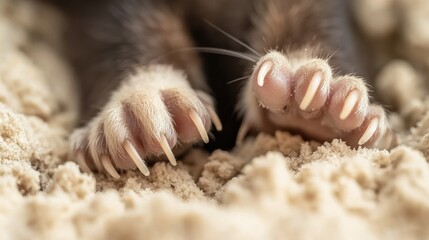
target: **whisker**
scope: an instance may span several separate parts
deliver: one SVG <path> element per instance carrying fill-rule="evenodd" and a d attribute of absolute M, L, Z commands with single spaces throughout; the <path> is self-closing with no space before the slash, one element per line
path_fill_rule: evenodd
<path fill-rule="evenodd" d="M 157 62 L 159 60 L 172 54 L 183 51 L 190 51 L 194 50 L 197 51 L 204 53 L 210 53 L 228 56 L 234 57 L 245 60 L 255 63 L 257 62 L 257 59 L 245 53 L 238 52 L 236 51 L 218 48 L 206 47 L 189 47 L 187 48 L 180 48 L 160 56 L 149 61 L 149 63 Z"/>
<path fill-rule="evenodd" d="M 214 24 L 207 20 L 205 20 L 205 22 L 215 29 L 223 34 L 235 42 L 244 47 L 256 55 L 256 56 L 261 57 L 262 57 L 262 54 L 261 54 L 254 49 L 249 45 L 238 39 L 225 31 L 218 27 Z"/>
<path fill-rule="evenodd" d="M 227 82 L 227 84 L 231 84 L 248 78 L 252 75 L 248 75 L 246 76 L 245 76 L 235 79 L 231 81 Z"/>
<path fill-rule="evenodd" d="M 255 63 L 257 62 L 257 58 L 253 58 L 253 57 L 245 53 L 238 52 L 236 51 L 218 48 L 206 47 L 196 47 L 195 49 L 201 52 L 218 54 L 223 55 L 240 58 L 246 60 L 248 60 Z"/>

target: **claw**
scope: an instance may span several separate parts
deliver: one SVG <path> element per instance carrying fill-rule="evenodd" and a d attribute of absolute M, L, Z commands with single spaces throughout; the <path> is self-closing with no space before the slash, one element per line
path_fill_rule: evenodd
<path fill-rule="evenodd" d="M 149 170 L 145 163 L 133 145 L 129 140 L 125 140 L 123 144 L 123 146 L 126 151 L 131 159 L 135 164 L 140 171 L 146 176 L 149 176 L 150 174 Z"/>
<path fill-rule="evenodd" d="M 259 70 L 257 77 L 257 82 L 260 87 L 263 87 L 265 80 L 265 78 L 269 71 L 271 70 L 272 66 L 271 62 L 267 61 L 268 62 L 263 63 Z"/>
<path fill-rule="evenodd" d="M 396 136 L 394 132 L 390 129 L 387 129 L 382 136 L 382 137 L 377 140 L 374 145 L 378 148 L 381 149 L 390 149 L 396 146 Z"/>
<path fill-rule="evenodd" d="M 367 128 L 362 136 L 358 142 L 359 145 L 362 145 L 368 142 L 369 141 L 376 131 L 378 126 L 379 120 L 378 118 L 373 118 L 369 124 Z"/>
<path fill-rule="evenodd" d="M 102 163 L 101 165 L 100 161 L 97 156 L 93 156 L 92 158 L 95 165 L 97 169 L 97 171 L 101 173 L 103 170 Z"/>
<path fill-rule="evenodd" d="M 159 143 L 165 154 L 172 165 L 175 166 L 177 165 L 176 159 L 175 159 L 174 155 L 171 150 L 167 140 L 166 139 L 165 135 L 162 135 L 159 141 Z"/>
<path fill-rule="evenodd" d="M 188 116 L 192 120 L 196 127 L 202 139 L 205 143 L 207 143 L 209 142 L 209 138 L 203 123 L 201 119 L 195 111 L 196 110 L 191 110 Z"/>
<path fill-rule="evenodd" d="M 222 131 L 223 127 L 218 115 L 212 107 L 206 105 L 206 108 L 215 127 L 217 131 Z"/>
<path fill-rule="evenodd" d="M 102 156 L 100 160 L 105 169 L 113 178 L 118 179 L 120 178 L 120 176 L 112 164 L 110 159 L 106 156 Z"/>
<path fill-rule="evenodd" d="M 77 151 L 76 156 L 76 160 L 78 164 L 84 172 L 90 173 L 92 172 L 88 166 L 85 159 L 84 154 L 82 151 Z"/>
<path fill-rule="evenodd" d="M 343 120 L 347 119 L 351 113 L 355 106 L 359 98 L 359 94 L 357 90 L 352 90 L 348 95 L 344 103 L 342 110 L 340 114 L 340 119 Z"/>
<path fill-rule="evenodd" d="M 322 81 L 322 72 L 318 71 L 313 75 L 313 76 L 309 84 L 306 92 L 301 102 L 300 107 L 301 110 L 306 110 L 311 103 L 313 99 L 316 94 L 319 87 Z"/>
<path fill-rule="evenodd" d="M 240 127 L 237 135 L 236 141 L 236 145 L 241 145 L 245 137 L 250 129 L 250 125 L 246 122 L 243 122 Z"/>

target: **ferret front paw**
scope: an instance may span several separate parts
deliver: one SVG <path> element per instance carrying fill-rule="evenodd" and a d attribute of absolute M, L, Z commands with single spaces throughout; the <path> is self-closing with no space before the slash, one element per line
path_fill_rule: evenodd
<path fill-rule="evenodd" d="M 276 129 L 287 129 L 302 133 L 307 136 L 319 140 L 331 140 L 335 138 L 343 139 L 352 147 L 362 146 L 371 147 L 389 148 L 395 144 L 396 138 L 389 126 L 383 108 L 369 103 L 368 89 L 362 79 L 352 76 L 342 76 L 334 77 L 331 68 L 325 60 L 319 59 L 313 59 L 294 61 L 290 60 L 284 55 L 278 52 L 271 52 L 264 56 L 257 64 L 246 90 L 245 104 L 249 110 L 245 117 L 245 124 L 264 130 L 272 131 Z"/>
<path fill-rule="evenodd" d="M 175 146 L 202 140 L 207 143 L 209 139 L 207 132 L 213 122 L 218 131 L 223 127 L 213 109 L 213 101 L 208 95 L 202 92 L 193 90 L 187 81 L 184 75 L 166 66 L 152 66 L 138 71 L 121 85 L 98 115 L 82 128 L 76 130 L 71 137 L 71 146 L 76 160 L 84 171 L 96 170 L 100 172 L 105 171 L 115 178 L 119 178 L 118 170 L 135 169 L 136 167 L 147 177 L 150 173 L 145 160 L 154 156 L 165 155 L 172 165 L 176 165 L 176 160 L 172 150 Z"/>

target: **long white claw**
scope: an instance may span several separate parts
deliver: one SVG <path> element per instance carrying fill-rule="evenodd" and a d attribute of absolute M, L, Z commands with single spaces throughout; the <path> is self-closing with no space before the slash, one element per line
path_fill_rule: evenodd
<path fill-rule="evenodd" d="M 236 140 L 236 144 L 237 146 L 241 145 L 244 139 L 250 128 L 250 125 L 248 123 L 244 122 L 243 122 L 240 127 L 238 132 Z"/>
<path fill-rule="evenodd" d="M 159 141 L 159 143 L 164 152 L 168 159 L 170 163 L 174 166 L 178 165 L 177 164 L 177 162 L 165 136 L 166 135 L 162 135 Z"/>
<path fill-rule="evenodd" d="M 219 117 L 213 108 L 209 106 L 206 106 L 206 108 L 215 127 L 217 131 L 222 131 L 223 127 Z"/>
<path fill-rule="evenodd" d="M 87 164 L 84 156 L 84 152 L 80 151 L 79 150 L 76 154 L 76 160 L 78 164 L 84 172 L 91 173 L 91 171 Z"/>
<path fill-rule="evenodd" d="M 203 123 L 201 119 L 198 115 L 195 110 L 191 110 L 188 115 L 191 120 L 192 120 L 196 127 L 202 139 L 205 143 L 207 143 L 209 142 L 209 138 Z"/>
<path fill-rule="evenodd" d="M 263 87 L 265 80 L 265 78 L 268 73 L 271 69 L 272 67 L 272 63 L 268 61 L 267 61 L 263 63 L 259 70 L 257 77 L 257 82 L 260 87 Z"/>
<path fill-rule="evenodd" d="M 118 179 L 120 178 L 120 176 L 112 164 L 110 159 L 106 156 L 102 156 L 100 160 L 105 169 L 113 178 Z"/>
<path fill-rule="evenodd" d="M 311 103 L 313 99 L 316 94 L 319 87 L 322 81 L 323 74 L 319 71 L 318 71 L 313 75 L 312 79 L 311 79 L 304 97 L 301 102 L 300 107 L 301 110 L 306 110 Z"/>
<path fill-rule="evenodd" d="M 374 134 L 378 128 L 379 120 L 377 117 L 372 119 L 364 133 L 358 142 L 359 145 L 362 145 L 368 142 Z"/>
<path fill-rule="evenodd" d="M 126 151 L 131 159 L 135 164 L 139 170 L 144 174 L 142 175 L 149 176 L 150 174 L 149 170 L 147 167 L 145 163 L 133 145 L 129 140 L 125 140 L 123 144 L 123 146 Z"/>
<path fill-rule="evenodd" d="M 342 120 L 346 120 L 344 119 L 348 118 L 352 111 L 354 109 L 359 98 L 359 92 L 356 90 L 352 90 L 348 95 L 344 103 L 342 110 L 340 114 L 340 119 Z"/>

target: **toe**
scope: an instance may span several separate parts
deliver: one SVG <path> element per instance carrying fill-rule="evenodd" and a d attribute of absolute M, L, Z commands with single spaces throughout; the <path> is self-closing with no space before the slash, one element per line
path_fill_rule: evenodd
<path fill-rule="evenodd" d="M 329 114 L 336 128 L 343 131 L 349 131 L 361 126 L 367 115 L 368 110 L 369 100 L 366 86 L 362 80 L 358 78 L 349 76 L 345 76 L 338 78 L 336 82 L 332 84 L 332 88 L 329 106 Z"/>
<path fill-rule="evenodd" d="M 368 113 L 360 127 L 348 133 L 345 139 L 351 146 L 358 147 L 356 146 L 373 147 L 377 142 L 381 145 L 390 145 L 392 140 L 393 139 L 384 139 L 390 143 L 386 144 L 379 142 L 387 131 L 388 125 L 385 113 L 382 107 L 375 105 L 369 105 Z"/>
<path fill-rule="evenodd" d="M 152 154 L 158 154 L 163 152 L 163 150 L 159 143 L 163 136 L 165 137 L 170 147 L 174 147 L 177 142 L 177 134 L 174 128 L 172 117 L 161 95 L 157 93 L 147 95 L 143 94 L 135 96 L 122 103 L 121 111 L 117 112 L 113 112 L 109 118 L 113 120 L 120 119 L 120 124 L 116 123 L 112 123 L 111 126 L 117 128 L 114 130 L 120 134 L 119 138 L 121 143 L 126 139 L 130 139 L 141 155 Z"/>
<path fill-rule="evenodd" d="M 99 118 L 95 118 L 90 124 L 89 126 L 90 132 L 89 130 L 88 141 L 88 151 L 91 156 L 91 157 L 99 172 L 103 172 L 104 170 L 103 164 L 102 164 L 101 160 L 101 156 L 109 156 L 109 154 L 106 143 L 104 133 L 103 125 Z"/>
<path fill-rule="evenodd" d="M 144 151 L 141 139 L 140 138 L 141 129 L 137 128 L 138 124 L 133 115 L 128 111 L 129 109 L 125 107 L 124 109 L 118 105 L 119 106 L 111 108 L 102 115 L 101 119 L 104 119 L 102 126 L 103 126 L 102 131 L 105 140 L 106 148 L 115 165 L 120 169 L 135 169 L 136 165 L 133 158 L 127 150 L 124 144 L 127 141 L 131 141 L 131 144 L 137 148 L 140 154 L 144 155 Z"/>
<path fill-rule="evenodd" d="M 293 86 L 292 76 L 289 63 L 285 56 L 277 52 L 271 52 L 263 57 L 258 63 L 255 68 L 255 70 L 251 78 L 253 91 L 255 94 L 259 102 L 262 106 L 271 110 L 272 111 L 282 111 L 287 106 L 292 95 L 292 84 Z"/>
<path fill-rule="evenodd" d="M 319 109 L 324 106 L 329 95 L 331 79 L 332 79 L 332 74 L 330 66 L 323 60 L 316 59 L 306 64 L 299 68 L 295 74 L 296 89 L 295 90 L 295 99 L 298 103 L 299 107 L 302 111 L 314 111 Z"/>
<path fill-rule="evenodd" d="M 174 123 L 174 128 L 177 133 L 179 141 L 187 143 L 202 140 L 206 143 L 209 141 L 208 132 L 211 124 L 210 115 L 207 108 L 194 92 L 182 89 L 170 89 L 162 91 L 163 99 L 171 116 Z"/>
<path fill-rule="evenodd" d="M 72 155 L 74 159 L 78 164 L 83 171 L 88 172 L 94 171 L 96 170 L 101 171 L 102 169 L 101 165 L 95 163 L 90 154 L 88 145 L 89 141 L 89 132 L 88 128 L 81 128 L 76 130 L 70 135 L 70 140 Z"/>

